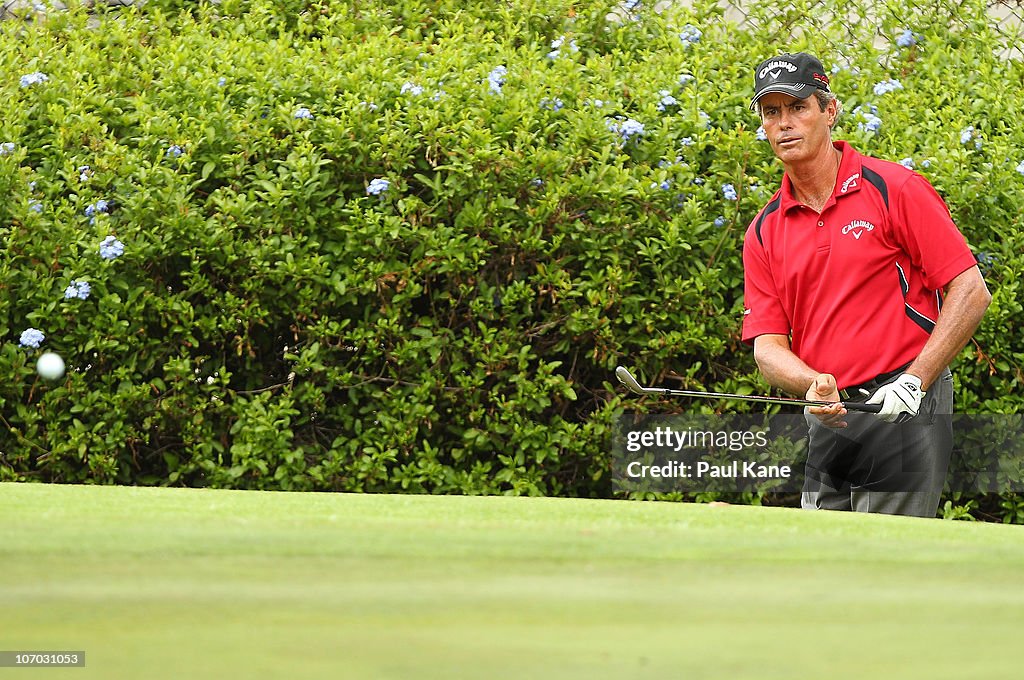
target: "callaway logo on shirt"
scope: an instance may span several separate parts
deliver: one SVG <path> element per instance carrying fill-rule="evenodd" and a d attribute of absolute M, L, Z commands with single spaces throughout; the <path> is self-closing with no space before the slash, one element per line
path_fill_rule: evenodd
<path fill-rule="evenodd" d="M 848 234 L 852 234 L 858 241 L 864 233 L 872 231 L 876 228 L 872 223 L 864 220 L 855 220 L 841 228 L 841 233 L 845 235 Z"/>

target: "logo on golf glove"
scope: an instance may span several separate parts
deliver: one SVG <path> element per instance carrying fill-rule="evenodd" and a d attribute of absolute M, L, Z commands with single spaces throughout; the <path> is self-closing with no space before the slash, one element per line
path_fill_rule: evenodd
<path fill-rule="evenodd" d="M 882 420 L 888 422 L 903 423 L 918 415 L 922 400 L 926 394 L 921 388 L 922 384 L 920 378 L 909 374 L 902 374 L 896 380 L 877 389 L 866 403 L 871 404 L 882 404 L 881 409 L 877 415 Z"/>

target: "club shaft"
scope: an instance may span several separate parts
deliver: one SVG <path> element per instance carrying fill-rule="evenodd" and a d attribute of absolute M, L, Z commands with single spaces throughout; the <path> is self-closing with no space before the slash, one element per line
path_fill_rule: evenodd
<path fill-rule="evenodd" d="M 726 393 L 710 392 L 648 387 L 641 386 L 628 370 L 621 366 L 616 368 L 616 374 L 621 383 L 634 393 L 654 396 L 734 400 L 796 406 L 825 407 L 833 406 L 836 402 L 821 401 L 762 395 L 745 395 Z M 868 404 L 857 402 L 841 402 L 846 410 L 878 413 L 881 408 L 881 404 Z"/>
<path fill-rule="evenodd" d="M 761 395 L 742 395 L 738 394 L 683 390 L 663 388 L 656 388 L 642 387 L 642 394 L 665 396 L 713 399 L 739 400 L 753 402 L 803 406 L 830 406 L 832 402 L 819 401 Z"/>

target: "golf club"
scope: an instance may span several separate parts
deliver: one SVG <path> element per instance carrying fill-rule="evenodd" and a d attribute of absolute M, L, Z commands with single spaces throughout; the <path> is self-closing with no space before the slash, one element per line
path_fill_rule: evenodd
<path fill-rule="evenodd" d="M 647 387 L 641 386 L 629 370 L 622 366 L 618 366 L 615 371 L 616 376 L 622 384 L 632 392 L 641 395 L 653 395 L 673 397 L 682 397 L 736 400 L 798 406 L 831 406 L 835 402 L 817 401 L 793 398 L 709 392 Z M 859 411 L 877 413 L 881 410 L 881 404 L 869 404 L 854 402 L 842 402 L 844 408 L 850 411 Z"/>

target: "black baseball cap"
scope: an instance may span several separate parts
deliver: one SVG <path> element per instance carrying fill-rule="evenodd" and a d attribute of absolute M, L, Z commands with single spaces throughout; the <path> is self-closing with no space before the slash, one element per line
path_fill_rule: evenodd
<path fill-rule="evenodd" d="M 789 54 L 785 53 L 766 60 L 757 66 L 754 74 L 755 92 L 749 108 L 754 109 L 757 102 L 763 95 L 771 93 L 784 93 L 800 99 L 808 98 L 816 89 L 829 92 L 829 79 L 824 70 L 822 63 L 815 57 L 806 53 Z"/>

